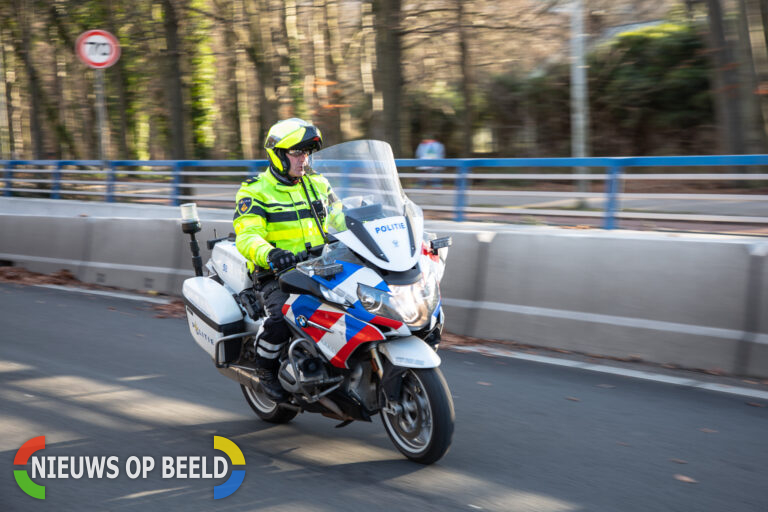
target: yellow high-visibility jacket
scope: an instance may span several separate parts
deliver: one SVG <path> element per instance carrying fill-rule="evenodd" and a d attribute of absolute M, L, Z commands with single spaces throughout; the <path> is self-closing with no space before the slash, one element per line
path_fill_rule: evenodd
<path fill-rule="evenodd" d="M 279 182 L 268 169 L 256 177 L 244 181 L 236 196 L 236 208 L 233 222 L 236 235 L 236 245 L 240 253 L 250 262 L 260 267 L 269 268 L 267 255 L 275 247 L 298 253 L 306 249 L 306 243 L 315 246 L 323 244 L 324 240 L 311 213 L 311 201 L 321 200 L 327 210 L 332 192 L 329 182 L 320 174 L 308 174 L 303 177 L 310 196 L 308 200 L 301 184 L 285 185 Z M 327 230 L 328 217 L 327 215 L 322 229 Z"/>

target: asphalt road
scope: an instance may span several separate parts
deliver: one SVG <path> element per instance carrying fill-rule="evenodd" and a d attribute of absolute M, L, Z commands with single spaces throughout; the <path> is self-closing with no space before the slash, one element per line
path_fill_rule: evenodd
<path fill-rule="evenodd" d="M 160 510 L 381 511 L 385 510 L 612 511 L 768 511 L 768 407 L 749 406 L 751 399 L 528 362 L 442 351 L 444 373 L 455 397 L 456 427 L 452 449 L 438 464 L 426 468 L 407 461 L 392 447 L 378 419 L 335 430 L 333 421 L 317 415 L 302 414 L 289 425 L 273 426 L 260 422 L 245 403 L 236 384 L 219 375 L 202 350 L 189 337 L 185 320 L 155 318 L 156 312 L 144 303 L 0 283 L 0 510 Z M 58 479 L 36 477 L 35 482 L 46 487 L 46 501 L 35 500 L 22 492 L 13 479 L 13 464 L 16 451 L 29 438 L 46 435 L 45 456 L 118 456 L 122 468 L 116 479 Z M 222 453 L 213 449 L 213 435 L 228 437 L 242 449 L 246 460 L 244 484 L 231 496 L 214 502 L 212 488 L 226 479 L 161 479 L 160 456 L 200 455 L 211 458 Z M 129 479 L 122 467 L 131 455 L 156 458 L 158 466 L 144 478 Z"/>

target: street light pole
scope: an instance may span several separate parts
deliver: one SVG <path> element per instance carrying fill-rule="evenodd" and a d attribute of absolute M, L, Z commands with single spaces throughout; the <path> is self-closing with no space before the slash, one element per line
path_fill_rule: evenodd
<path fill-rule="evenodd" d="M 571 138 L 571 157 L 586 157 L 588 153 L 588 98 L 586 74 L 586 66 L 584 57 L 585 47 L 585 41 L 583 9 L 583 0 L 572 0 L 571 9 Z M 578 180 L 578 192 L 586 192 L 588 188 L 588 182 L 584 180 Z M 584 173 L 588 170 L 583 167 L 574 167 L 573 173 Z M 584 206 L 584 200 L 580 199 L 579 204 Z"/>

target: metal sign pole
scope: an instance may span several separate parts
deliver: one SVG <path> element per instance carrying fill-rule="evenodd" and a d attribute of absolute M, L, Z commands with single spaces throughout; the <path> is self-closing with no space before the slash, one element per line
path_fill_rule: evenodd
<path fill-rule="evenodd" d="M 120 46 L 117 38 L 109 32 L 98 29 L 86 31 L 79 36 L 75 44 L 75 50 L 78 57 L 87 65 L 95 70 L 95 81 L 94 85 L 96 98 L 97 119 L 98 159 L 102 161 L 106 170 L 107 165 L 106 161 L 109 151 L 109 138 L 106 133 L 107 129 L 107 120 L 105 100 L 104 74 L 103 70 L 113 65 L 120 58 Z"/>
<path fill-rule="evenodd" d="M 104 98 L 104 73 L 103 69 L 95 69 L 95 88 L 97 108 L 98 129 L 98 159 L 102 161 L 106 161 L 106 139 L 105 135 L 106 127 L 106 110 Z"/>

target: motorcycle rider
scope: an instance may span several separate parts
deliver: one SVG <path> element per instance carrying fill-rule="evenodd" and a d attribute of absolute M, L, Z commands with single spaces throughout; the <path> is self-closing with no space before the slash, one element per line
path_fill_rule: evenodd
<path fill-rule="evenodd" d="M 329 204 L 336 201 L 327 179 L 309 169 L 308 158 L 311 153 L 322 148 L 323 140 L 319 129 L 306 121 L 295 118 L 280 121 L 271 127 L 264 146 L 269 158 L 269 167 L 259 175 L 244 181 L 236 196 L 236 208 L 233 220 L 237 249 L 248 260 L 251 271 L 270 268 L 276 272 L 290 268 L 296 264 L 296 254 L 309 247 L 323 244 L 325 240 L 317 225 L 313 209 L 321 223 L 325 224 Z M 290 331 L 284 319 L 282 309 L 289 295 L 280 290 L 276 278 L 271 278 L 261 284 L 260 288 L 268 315 L 264 321 L 256 338 L 254 360 L 256 372 L 265 393 L 276 402 L 284 401 L 287 396 L 277 378 L 280 352 L 290 336 Z"/>

